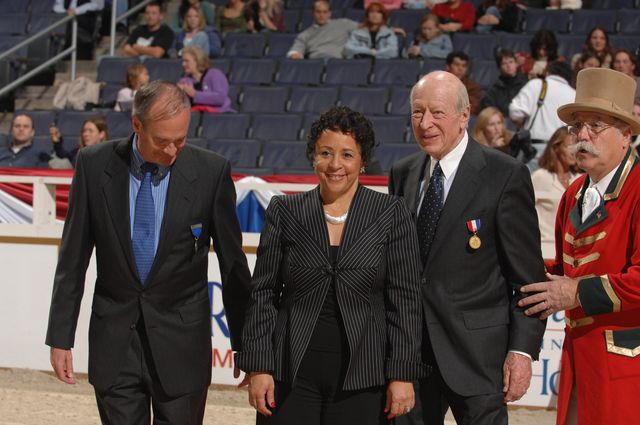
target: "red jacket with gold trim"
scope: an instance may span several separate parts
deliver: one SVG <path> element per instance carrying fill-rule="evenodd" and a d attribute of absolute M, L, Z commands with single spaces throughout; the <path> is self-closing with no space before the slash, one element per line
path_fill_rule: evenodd
<path fill-rule="evenodd" d="M 614 176 L 600 204 L 583 223 L 581 219 L 583 194 L 589 185 L 588 175 L 581 177 L 568 188 L 560 203 L 556 224 L 556 257 L 553 273 L 579 279 L 578 292 L 580 306 L 566 312 L 567 324 L 562 358 L 558 404 L 558 424 L 564 424 L 573 382 L 575 381 L 579 424 L 624 424 L 637 412 L 636 401 L 640 390 L 640 169 L 635 149 L 630 149 Z"/>

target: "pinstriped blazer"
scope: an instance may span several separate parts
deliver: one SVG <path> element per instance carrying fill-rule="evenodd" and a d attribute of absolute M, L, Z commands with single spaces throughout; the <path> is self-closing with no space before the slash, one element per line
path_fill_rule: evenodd
<path fill-rule="evenodd" d="M 414 380 L 424 376 L 426 368 L 421 362 L 420 348 L 421 338 L 420 265 L 417 236 L 408 208 L 400 199 L 359 186 L 352 202 L 334 268 L 331 263 L 329 253 L 329 240 L 319 188 L 300 194 L 274 197 L 267 210 L 252 283 L 252 290 L 243 333 L 243 351 L 236 354 L 236 365 L 245 371 L 271 371 L 275 380 L 293 382 L 311 337 L 332 278 L 336 277 L 336 296 L 342 316 L 350 352 L 350 360 L 343 387 L 345 391 L 386 384 L 389 379 Z"/>

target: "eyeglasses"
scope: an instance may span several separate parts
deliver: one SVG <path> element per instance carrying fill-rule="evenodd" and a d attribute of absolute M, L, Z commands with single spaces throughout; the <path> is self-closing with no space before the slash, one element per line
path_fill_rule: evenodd
<path fill-rule="evenodd" d="M 572 124 L 567 126 L 567 130 L 573 135 L 578 136 L 582 129 L 585 127 L 589 135 L 589 136 L 593 138 L 598 136 L 601 133 L 609 128 L 613 127 L 615 125 L 605 123 L 600 121 L 593 122 L 576 122 Z"/>

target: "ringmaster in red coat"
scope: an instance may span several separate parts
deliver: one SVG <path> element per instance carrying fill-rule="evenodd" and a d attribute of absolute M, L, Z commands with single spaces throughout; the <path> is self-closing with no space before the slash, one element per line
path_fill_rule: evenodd
<path fill-rule="evenodd" d="M 636 82 L 623 74 L 609 69 L 594 68 L 581 71 L 577 78 L 576 101 L 558 108 L 558 115 L 578 138 L 572 149 L 576 155 L 578 166 L 587 173 L 567 189 L 561 201 L 556 222 L 556 256 L 553 274 L 547 274 L 550 281 L 523 286 L 522 291 L 532 293 L 521 301 L 521 305 L 530 305 L 526 313 L 531 315 L 542 312 L 541 319 L 557 311 L 566 310 L 565 340 L 562 353 L 558 402 L 557 425 L 628 424 L 637 414 L 637 398 L 640 391 L 640 169 L 638 156 L 630 144 L 631 135 L 640 133 L 640 121 L 632 115 Z"/>

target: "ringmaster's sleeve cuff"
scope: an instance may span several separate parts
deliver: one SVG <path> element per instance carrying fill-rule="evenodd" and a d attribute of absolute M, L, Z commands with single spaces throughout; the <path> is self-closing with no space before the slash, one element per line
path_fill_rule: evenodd
<path fill-rule="evenodd" d="M 264 372 L 272 372 L 274 369 L 274 356 L 272 351 L 257 351 L 253 352 L 238 352 L 234 354 L 234 365 L 245 372 L 255 372 L 259 371 Z"/>
<path fill-rule="evenodd" d="M 414 381 L 428 376 L 430 372 L 430 367 L 421 362 L 416 362 L 399 360 L 387 359 L 386 362 L 386 378 L 390 380 L 410 381 Z"/>
<path fill-rule="evenodd" d="M 621 311 L 621 303 L 620 299 L 613 288 L 609 280 L 607 275 L 581 279 L 578 284 L 578 296 L 582 307 L 586 315 L 590 316 L 592 315 L 603 314 Z"/>

